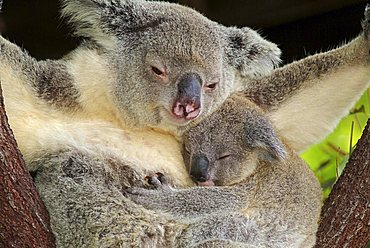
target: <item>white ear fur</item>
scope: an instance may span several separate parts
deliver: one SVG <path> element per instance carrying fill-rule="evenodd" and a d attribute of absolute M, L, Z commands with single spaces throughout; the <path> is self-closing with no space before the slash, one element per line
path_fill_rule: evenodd
<path fill-rule="evenodd" d="M 114 48 L 116 38 L 108 33 L 107 33 L 103 24 L 102 19 L 104 11 L 104 7 L 108 7 L 109 5 L 106 1 L 82 0 L 63 0 L 61 13 L 63 18 L 66 18 L 68 22 L 72 24 L 74 28 L 74 34 L 79 37 L 83 37 L 88 38 L 92 40 L 106 48 Z"/>
<path fill-rule="evenodd" d="M 265 116 L 261 115 L 254 115 L 248 118 L 245 123 L 245 141 L 247 145 L 255 148 L 259 148 L 263 150 L 262 154 L 265 159 L 269 160 L 276 159 L 280 160 L 286 158 L 287 152 L 284 145 L 279 138 L 269 120 Z"/>
<path fill-rule="evenodd" d="M 268 161 L 275 160 L 282 160 L 286 158 L 287 154 L 287 152 L 284 145 L 282 144 L 280 140 L 275 137 L 271 137 L 270 139 L 266 140 L 265 139 L 262 143 L 258 143 L 257 146 L 260 147 L 263 151 L 262 156 L 261 156 L 263 160 L 270 160 Z"/>
<path fill-rule="evenodd" d="M 246 27 L 241 29 L 233 27 L 224 28 L 227 42 L 226 50 L 225 50 L 228 61 L 232 66 L 240 72 L 242 76 L 257 76 L 266 75 L 279 65 L 281 61 L 280 58 L 281 52 L 277 45 L 268 41 L 263 38 L 255 31 Z"/>

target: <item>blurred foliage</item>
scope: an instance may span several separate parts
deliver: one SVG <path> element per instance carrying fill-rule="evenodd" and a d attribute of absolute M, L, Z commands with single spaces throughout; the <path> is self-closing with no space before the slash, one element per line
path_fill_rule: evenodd
<path fill-rule="evenodd" d="M 329 135 L 320 143 L 312 146 L 305 151 L 301 156 L 310 166 L 318 178 L 322 186 L 325 198 L 327 197 L 330 192 L 332 187 L 336 180 L 340 175 L 343 169 L 346 164 L 351 153 L 355 147 L 359 138 L 360 138 L 368 118 L 370 118 L 370 88 L 366 91 L 365 91 L 361 98 L 347 116 L 343 118 L 333 132 Z"/>

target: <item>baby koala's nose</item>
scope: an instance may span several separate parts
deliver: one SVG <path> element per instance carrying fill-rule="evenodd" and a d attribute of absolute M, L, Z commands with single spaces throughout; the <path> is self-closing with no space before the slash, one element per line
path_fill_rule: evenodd
<path fill-rule="evenodd" d="M 192 158 L 191 165 L 190 174 L 193 180 L 197 182 L 204 182 L 208 180 L 209 178 L 208 167 L 209 169 L 209 162 L 208 158 L 205 155 L 201 154 L 197 154 L 199 155 L 194 155 Z"/>

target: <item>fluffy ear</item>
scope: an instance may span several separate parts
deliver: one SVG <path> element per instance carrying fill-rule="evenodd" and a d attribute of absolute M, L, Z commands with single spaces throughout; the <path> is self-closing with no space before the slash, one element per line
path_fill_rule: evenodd
<path fill-rule="evenodd" d="M 145 2 L 138 0 L 135 1 L 131 0 L 62 0 L 62 16 L 67 18 L 70 23 L 74 26 L 76 36 L 88 38 L 95 41 L 99 44 L 104 45 L 112 44 L 119 35 L 125 32 L 132 32 L 139 31 L 157 20 L 155 16 L 145 9 Z"/>
<path fill-rule="evenodd" d="M 83 37 L 96 42 L 104 47 L 109 47 L 114 46 L 114 37 L 108 34 L 106 28 L 103 24 L 103 17 L 104 11 L 109 9 L 108 3 L 102 0 L 62 0 L 62 8 L 61 13 L 63 18 L 66 18 L 69 23 L 73 25 L 74 30 L 74 34 L 79 37 Z"/>
<path fill-rule="evenodd" d="M 240 72 L 241 76 L 260 76 L 265 75 L 270 72 L 279 65 L 281 52 L 277 45 L 268 41 L 263 38 L 255 31 L 247 27 L 241 28 L 242 29 L 231 27 L 223 29 L 226 36 L 227 45 L 225 51 L 228 62 L 231 65 Z"/>
<path fill-rule="evenodd" d="M 287 154 L 285 147 L 281 141 L 278 137 L 272 125 L 269 120 L 265 117 L 261 115 L 255 115 L 255 114 L 246 120 L 245 127 L 245 141 L 247 146 L 261 149 L 263 152 L 261 158 L 265 160 L 277 159 L 280 160 L 286 158 Z"/>

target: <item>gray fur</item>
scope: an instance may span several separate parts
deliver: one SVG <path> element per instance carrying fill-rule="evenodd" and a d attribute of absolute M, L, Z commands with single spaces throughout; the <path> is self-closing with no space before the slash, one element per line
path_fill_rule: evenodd
<path fill-rule="evenodd" d="M 0 60 L 12 69 L 26 88 L 30 88 L 33 96 L 50 106 L 52 110 L 55 106 L 61 114 L 66 113 L 65 120 L 80 118 L 79 114 L 84 112 L 84 108 L 94 103 L 95 99 L 91 99 L 87 102 L 82 102 L 81 83 L 75 70 L 76 60 L 80 53 L 89 52 L 95 56 L 93 61 L 89 58 L 83 58 L 83 65 L 88 69 L 92 62 L 100 64 L 104 71 L 104 75 L 110 75 L 99 82 L 107 88 L 110 94 L 105 97 L 112 101 L 119 113 L 105 113 L 118 118 L 122 124 L 132 127 L 152 127 L 179 134 L 191 123 L 175 124 L 161 115 L 161 111 L 168 111 L 176 95 L 179 78 L 191 72 L 199 75 L 204 86 L 213 82 L 219 83 L 213 93 L 202 91 L 202 118 L 216 109 L 230 93 L 235 90 L 234 79 L 239 74 L 254 76 L 268 74 L 279 61 L 280 51 L 276 45 L 263 39 L 255 32 L 250 29 L 227 28 L 207 19 L 195 11 L 179 5 L 160 2 L 130 1 L 64 0 L 62 14 L 75 28 L 75 35 L 85 38 L 84 43 L 70 54 L 61 60 L 53 61 L 37 61 L 20 48 L 1 37 L 0 43 L 1 47 Z M 30 157 L 27 161 L 29 168 L 39 168 L 35 173 L 36 185 L 50 213 L 52 228 L 56 238 L 58 247 L 171 247 L 178 246 L 177 239 L 186 229 L 188 225 L 180 220 L 167 219 L 166 215 L 158 215 L 135 204 L 122 194 L 124 187 L 141 186 L 144 176 L 151 171 L 140 171 L 122 158 L 113 157 L 110 152 L 110 148 L 97 143 L 96 151 L 87 151 L 82 143 L 68 150 L 68 145 L 61 144 L 61 150 L 42 157 Z M 152 64 L 159 61 L 169 72 L 169 82 L 165 85 L 157 80 L 148 70 Z M 101 72 L 97 71 L 90 74 L 92 81 Z M 13 127 L 16 134 L 26 126 Z M 40 130 L 49 124 L 40 122 Z M 48 154 L 48 147 L 44 147 L 43 154 Z M 9 118 L 13 119 L 13 113 L 8 110 Z M 238 54 L 251 54 L 243 58 Z M 211 245 L 212 241 L 207 241 L 204 246 Z M 231 245 L 235 242 L 225 241 L 225 244 Z M 262 66 L 252 66 L 260 61 Z M 98 107 L 95 111 L 106 112 Z M 111 126 L 111 119 L 105 120 L 98 121 L 107 121 Z M 49 140 L 54 141 L 53 133 Z M 18 139 L 19 143 L 26 142 Z"/>
<path fill-rule="evenodd" d="M 130 125 L 149 126 L 164 129 L 174 125 L 163 116 L 163 112 L 168 112 L 176 96 L 178 81 L 182 76 L 190 72 L 199 74 L 204 85 L 213 81 L 219 81 L 216 92 L 210 94 L 202 93 L 202 100 L 203 110 L 200 115 L 205 116 L 213 111 L 235 87 L 233 82 L 235 75 L 240 73 L 244 75 L 265 74 L 272 70 L 279 60 L 280 51 L 275 45 L 263 39 L 255 32 L 249 29 L 226 28 L 207 19 L 195 11 L 179 5 L 162 2 L 128 1 L 70 1 L 64 1 L 63 15 L 69 18 L 70 22 L 76 27 L 76 35 L 85 37 L 104 48 L 104 56 L 109 62 L 116 81 L 112 83 L 113 98 L 119 109 L 126 109 L 123 118 Z M 153 61 L 159 61 L 169 70 L 169 82 L 164 88 L 146 72 Z M 231 36 L 246 40 L 242 47 L 235 45 Z M 254 47 L 258 47 L 252 56 L 234 56 L 238 54 L 247 53 Z M 105 45 L 109 37 L 112 46 Z M 264 61 L 260 66 L 253 66 L 253 63 L 259 63 Z M 178 131 L 182 128 L 177 126 Z M 145 82 L 140 84 L 136 82 Z"/>
<path fill-rule="evenodd" d="M 212 43 L 210 39 L 217 43 L 221 41 L 226 51 L 226 55 L 228 62 L 239 70 L 244 75 L 265 74 L 278 65 L 280 61 L 279 57 L 281 52 L 274 44 L 267 41 L 250 28 L 227 28 L 206 19 L 198 13 L 180 5 L 170 4 L 165 2 L 121 0 L 116 1 L 96 0 L 82 1 L 68 0 L 64 0 L 64 4 L 63 15 L 69 18 L 70 22 L 75 25 L 75 31 L 77 36 L 81 36 L 93 39 L 97 39 L 92 34 L 91 29 L 98 31 L 110 36 L 123 40 L 138 42 L 133 36 L 139 36 L 146 35 L 156 32 L 154 36 L 159 36 L 171 30 L 183 34 L 184 44 L 189 43 L 184 53 L 195 52 L 191 49 L 196 49 L 197 52 L 202 52 L 195 46 L 202 40 L 211 47 Z M 213 51 L 207 48 L 203 51 Z M 177 45 L 177 50 L 182 48 Z M 173 25 L 170 29 L 168 25 Z M 197 33 L 195 37 L 191 35 Z M 102 11 L 95 11 L 98 9 Z"/>
<path fill-rule="evenodd" d="M 336 49 L 331 50 L 325 53 L 315 54 L 277 69 L 265 77 L 253 79 L 248 79 L 248 86 L 244 92 L 246 97 L 252 100 L 265 109 L 274 110 L 279 108 L 280 104 L 288 100 L 299 91 L 309 87 L 314 87 L 313 83 L 321 84 L 325 83 L 325 80 L 340 71 L 350 71 L 357 66 L 368 66 L 370 62 L 370 44 L 369 40 L 370 20 L 370 9 L 367 5 L 365 12 L 365 19 L 362 21 L 363 33 L 351 42 Z M 343 82 L 338 82 L 338 87 L 347 87 L 339 84 Z M 347 82 L 348 86 L 351 83 Z M 309 116 L 307 119 L 313 117 Z"/>
<path fill-rule="evenodd" d="M 80 103 L 84 92 L 77 90 L 81 84 L 76 78 L 76 71 L 70 70 L 75 66 L 78 54 L 93 53 L 95 61 L 82 57 L 84 69 L 88 68 L 95 62 L 104 69 L 89 74 L 88 83 L 101 73 L 105 76 L 98 82 L 110 89 L 106 99 L 111 100 L 118 113 L 106 113 L 110 110 L 97 106 L 96 111 L 118 118 L 121 124 L 133 127 L 148 127 L 179 134 L 216 110 L 237 87 L 246 87 L 245 94 L 264 108 L 278 115 L 282 105 L 313 86 L 318 85 L 322 86 L 339 71 L 351 72 L 359 66 L 367 67 L 369 45 L 362 35 L 347 45 L 334 51 L 314 56 L 282 68 L 265 77 L 254 79 L 269 73 L 278 62 L 279 49 L 250 29 L 227 28 L 208 20 L 195 11 L 178 5 L 161 2 L 90 0 L 64 0 L 63 14 L 75 28 L 75 34 L 86 39 L 84 44 L 62 60 L 38 62 L 14 45 L 4 39 L 0 39 L 0 62 L 12 68 L 14 74 L 27 86 L 31 87 L 33 95 L 50 105 L 52 113 L 55 107 L 61 110 L 59 115 L 71 110 L 77 114 L 96 101 L 93 97 L 86 102 Z M 84 143 L 74 144 L 70 150 L 48 152 L 48 147 L 43 148 L 48 156 L 32 157 L 27 161 L 30 168 L 38 168 L 35 179 L 39 191 L 50 213 L 53 228 L 59 247 L 172 247 L 195 244 L 199 247 L 244 247 L 246 239 L 252 243 L 265 238 L 272 231 L 283 245 L 298 239 L 302 229 L 311 226 L 307 231 L 307 247 L 314 243 L 313 231 L 317 223 L 313 223 L 319 202 L 317 183 L 312 174 L 288 146 L 301 139 L 306 133 L 282 143 L 275 132 L 263 118 L 249 121 L 250 128 L 243 125 L 232 125 L 233 121 L 241 119 L 236 117 L 224 123 L 231 123 L 229 130 L 234 130 L 235 138 L 246 147 L 252 148 L 248 156 L 241 156 L 238 161 L 248 158 L 259 162 L 257 171 L 250 163 L 246 168 L 237 163 L 219 178 L 219 184 L 243 184 L 243 189 L 235 193 L 235 187 L 196 188 L 200 194 L 212 195 L 221 192 L 226 197 L 230 196 L 237 205 L 229 206 L 227 198 L 205 197 L 195 204 L 195 211 L 189 215 L 175 217 L 165 213 L 157 213 L 135 204 L 124 196 L 123 189 L 128 186 L 143 186 L 143 178 L 148 174 L 152 173 L 149 160 L 147 171 L 142 171 L 124 159 L 124 149 L 121 157 L 112 156 L 112 149 L 96 138 L 96 150 L 85 149 Z M 205 86 L 209 81 L 220 80 L 218 89 L 212 93 L 202 92 L 203 110 L 199 118 L 194 121 L 176 125 L 161 114 L 164 108 L 171 106 L 177 91 L 178 78 L 190 71 L 199 73 Z M 261 193 L 251 204 L 258 209 L 259 203 L 271 201 L 272 205 L 254 219 L 246 218 L 239 209 L 256 190 Z M 157 60 L 170 67 L 169 84 L 162 84 L 148 73 L 148 67 Z M 277 221 L 285 218 L 277 213 L 276 202 L 290 202 L 293 194 L 301 195 L 294 200 L 295 208 L 291 209 L 291 219 L 286 219 L 286 227 Z M 205 228 L 212 228 L 209 223 L 217 223 L 210 231 L 210 236 L 217 236 L 217 226 L 223 229 L 233 225 L 235 232 L 223 234 L 228 240 L 218 238 L 202 240 Z M 256 234 L 255 230 L 260 228 L 259 217 L 265 221 L 266 216 L 276 216 L 269 219 L 271 226 L 284 228 L 276 231 L 266 228 L 264 233 Z M 103 119 L 104 115 L 95 116 L 90 112 L 89 118 L 100 123 L 105 120 L 108 129 L 112 126 L 123 128 L 111 119 Z M 202 225 L 193 225 L 191 214 L 198 215 L 207 212 L 201 219 Z M 182 192 L 187 197 L 187 189 L 160 194 L 171 198 Z M 86 119 L 66 114 L 61 122 L 72 119 L 83 123 Z M 252 135 L 245 137 L 245 131 L 253 127 L 260 136 Z M 306 114 L 310 120 L 324 116 L 319 110 L 314 110 L 315 116 Z M 356 80 L 341 85 L 345 89 L 351 89 Z M 362 90 L 347 93 L 355 99 Z M 24 131 L 27 127 L 12 127 L 17 137 L 17 129 Z M 259 113 L 259 109 L 254 107 L 247 114 Z M 44 122 L 37 131 L 41 131 L 50 123 Z M 248 234 L 242 233 L 244 224 L 249 228 Z M 217 143 L 223 144 L 223 137 L 220 133 Z M 315 102 L 321 104 L 327 100 L 322 97 Z M 15 113 L 7 111 L 10 121 Z M 92 90 L 100 91 L 99 87 L 92 85 Z M 283 234 L 291 227 L 291 232 L 288 236 Z M 366 74 L 361 80 L 368 80 L 370 76 Z M 330 115 L 329 119 L 335 122 L 337 118 Z M 48 139 L 55 141 L 54 132 Z M 293 117 L 305 119 L 299 113 Z M 302 208 L 312 215 L 302 214 Z M 23 99 L 4 99 L 10 101 L 20 101 Z M 286 123 L 272 122 L 285 127 Z M 227 144 L 236 144 L 233 140 L 228 140 Z M 175 198 L 186 202 L 189 198 Z M 195 240 L 193 234 L 199 234 L 199 239 Z M 366 34 L 370 27 L 364 24 Z M 234 226 L 240 220 L 240 229 Z M 230 216 L 230 222 L 222 222 Z M 243 173 L 237 175 L 238 167 Z M 225 137 L 230 136 L 225 128 Z M 26 140 L 17 140 L 20 145 Z M 265 183 L 256 185 L 257 180 Z M 261 247 L 251 244 L 247 247 Z M 241 183 L 240 178 L 248 178 Z M 230 215 L 222 215 L 228 210 Z M 285 117 L 286 121 L 296 122 Z"/>
<path fill-rule="evenodd" d="M 182 237 L 182 242 L 180 246 L 191 247 L 201 244 L 205 240 L 228 240 L 241 243 L 247 247 L 313 247 L 321 205 L 321 190 L 317 179 L 305 163 L 289 147 L 285 148 L 272 131 L 267 138 L 265 130 L 272 128 L 262 111 L 242 97 L 236 95 L 228 99 L 219 110 L 203 121 L 197 126 L 190 129 L 184 138 L 186 148 L 190 153 L 190 160 L 193 155 L 201 153 L 207 157 L 210 162 L 209 174 L 217 187 L 198 187 L 187 189 L 175 189 L 149 190 L 137 188 L 129 189 L 129 196 L 133 201 L 153 210 L 170 214 L 175 219 L 181 218 L 190 225 Z M 256 142 L 267 152 L 275 154 L 277 149 L 286 159 L 281 157 L 266 160 L 266 156 L 260 156 L 261 150 L 256 146 Z M 225 152 L 231 156 L 220 159 Z M 256 141 L 258 136 L 262 137 L 260 141 Z M 306 240 L 312 240 L 308 244 Z"/>
<path fill-rule="evenodd" d="M 35 79 L 33 87 L 37 92 L 38 96 L 50 104 L 68 111 L 74 110 L 81 107 L 78 100 L 80 95 L 80 93 L 76 87 L 74 86 L 73 79 L 70 74 L 68 74 L 65 64 L 59 61 L 41 61 L 37 64 L 39 65 L 39 70 L 37 74 L 37 78 Z"/>
<path fill-rule="evenodd" d="M 73 151 L 65 151 L 39 159 L 36 163 L 43 163 L 44 167 L 36 173 L 35 182 L 43 200 L 49 210 L 52 228 L 56 237 L 57 247 L 162 247 L 174 247 L 176 239 L 187 225 L 183 223 L 177 223 L 135 204 L 126 198 L 122 192 L 124 188 L 132 185 L 143 186 L 142 180 L 143 174 L 134 170 L 134 166 L 112 157 L 99 157 Z"/>
<path fill-rule="evenodd" d="M 2 63 L 7 63 L 14 71 L 20 77 L 27 82 L 27 83 L 35 93 L 35 95 L 54 107 L 59 108 L 65 111 L 72 111 L 80 107 L 78 101 L 79 93 L 74 85 L 73 78 L 68 73 L 66 67 L 62 61 L 54 61 L 48 60 L 39 62 L 32 58 L 28 53 L 17 46 L 0 37 L 0 58 Z"/>
<path fill-rule="evenodd" d="M 351 51 L 351 54 L 348 54 L 349 46 L 344 46 L 326 53 L 313 55 L 275 70 L 269 75 L 260 79 L 250 80 L 247 87 L 244 92 L 246 97 L 252 100 L 265 109 L 277 109 L 281 103 L 288 100 L 300 90 L 310 86 L 311 87 L 312 80 L 323 78 L 350 65 L 353 63 L 361 63 L 366 64 L 368 60 L 368 54 L 363 54 L 362 59 L 353 61 L 353 53 L 358 51 Z M 366 52 L 367 51 L 361 48 L 360 53 Z"/>
<path fill-rule="evenodd" d="M 225 29 L 228 39 L 228 46 L 226 46 L 226 57 L 233 66 L 238 69 L 242 77 L 249 76 L 256 77 L 265 75 L 265 72 L 270 70 L 270 68 L 276 68 L 280 63 L 280 51 L 274 47 L 270 46 L 268 42 L 264 39 L 255 31 L 249 28 L 245 27 L 241 29 L 235 28 L 229 28 Z M 275 55 L 275 57 L 271 57 L 271 53 Z"/>
<path fill-rule="evenodd" d="M 179 81 L 183 76 L 191 72 L 199 75 L 203 84 L 201 99 L 202 107 L 200 117 L 205 116 L 215 110 L 230 93 L 237 88 L 234 82 L 236 75 L 264 75 L 272 71 L 279 61 L 280 51 L 276 45 L 265 40 L 254 31 L 250 29 L 227 28 L 209 20 L 194 10 L 179 5 L 162 2 L 154 2 L 122 0 L 63 0 L 62 14 L 75 28 L 75 35 L 85 38 L 84 44 L 63 60 L 38 62 L 3 39 L 1 43 L 6 49 L 1 52 L 2 61 L 7 61 L 25 76 L 25 81 L 31 81 L 36 91 L 42 99 L 59 107 L 76 107 L 81 101 L 74 85 L 80 85 L 70 68 L 75 63 L 74 59 L 77 53 L 85 50 L 94 52 L 99 55 L 98 62 L 106 67 L 106 82 L 101 82 L 111 95 L 107 96 L 116 106 L 119 113 L 115 113 L 123 124 L 133 127 L 150 127 L 165 130 L 178 135 L 191 121 L 185 121 L 180 125 L 172 120 L 169 116 L 177 94 Z M 158 63 L 168 71 L 168 78 L 165 85 L 152 75 L 150 67 Z M 206 86 L 214 81 L 218 84 L 214 92 L 208 94 Z M 90 62 L 87 58 L 85 62 L 88 68 Z"/>
<path fill-rule="evenodd" d="M 364 19 L 361 23 L 364 32 L 358 37 L 349 43 L 324 53 L 315 54 L 277 69 L 265 77 L 250 79 L 251 78 L 241 79 L 247 81 L 248 87 L 244 88 L 244 93 L 247 98 L 252 100 L 264 109 L 273 110 L 278 109 L 283 102 L 288 100 L 299 91 L 316 85 L 313 84 L 323 84 L 335 74 L 342 71 L 349 71 L 358 66 L 369 66 L 370 60 L 370 44 L 369 40 L 370 24 L 370 8 L 367 4 L 364 15 Z M 340 85 L 344 82 L 338 82 L 338 87 L 346 87 L 351 83 L 345 82 L 348 85 Z M 307 117 L 312 119 L 312 116 Z M 366 78 L 365 80 L 370 81 Z"/>
<path fill-rule="evenodd" d="M 367 7 L 362 21 L 363 33 L 349 43 L 324 53 L 318 53 L 275 70 L 270 74 L 261 78 L 243 78 L 239 79 L 247 86 L 243 89 L 246 97 L 252 100 L 264 109 L 271 111 L 270 116 L 276 127 L 287 140 L 294 150 L 301 152 L 310 145 L 319 141 L 332 131 L 341 118 L 348 114 L 348 110 L 352 107 L 361 95 L 370 85 L 370 58 L 369 54 L 370 48 L 370 8 Z"/>

